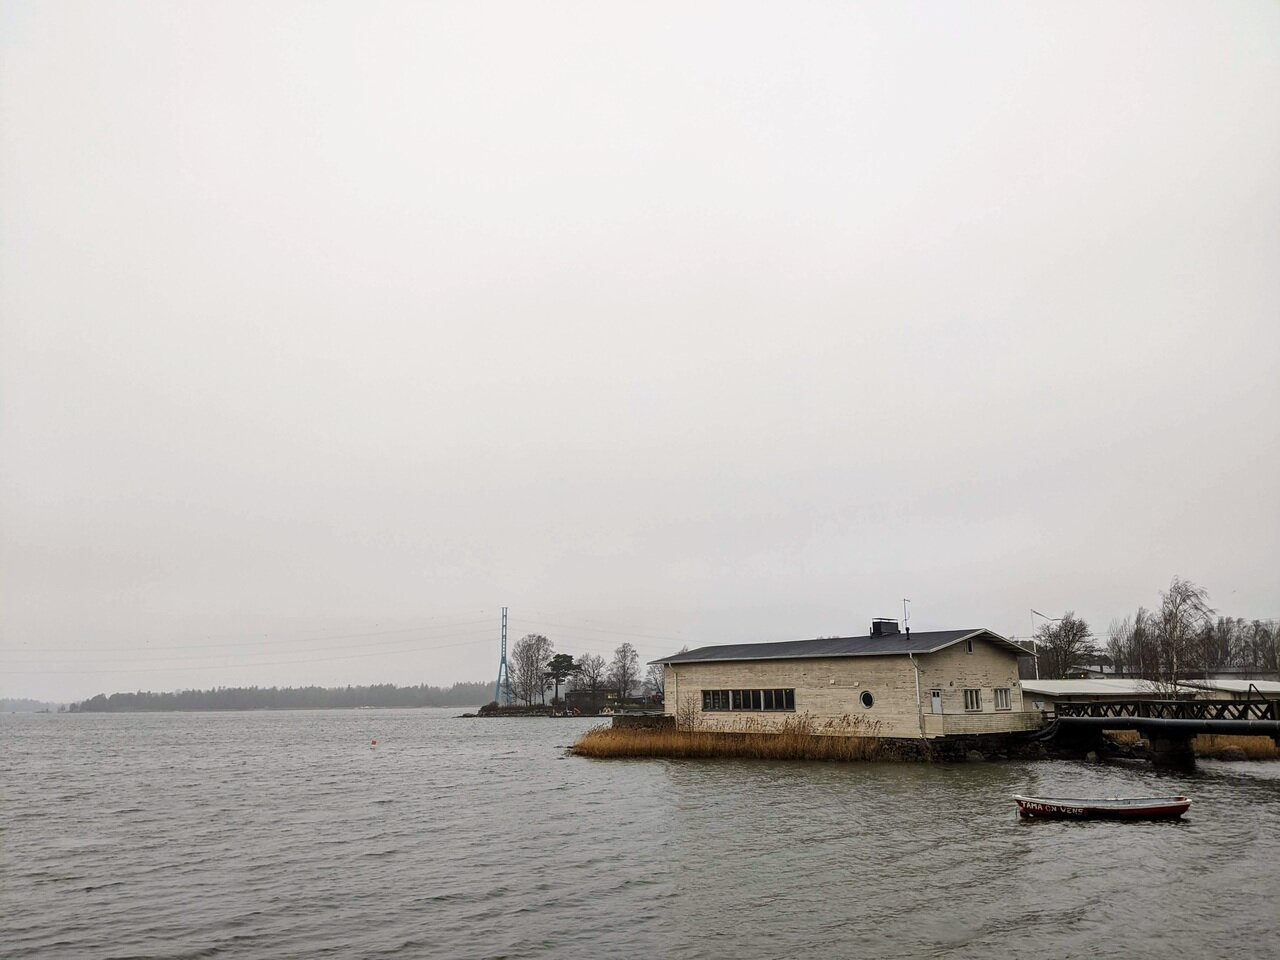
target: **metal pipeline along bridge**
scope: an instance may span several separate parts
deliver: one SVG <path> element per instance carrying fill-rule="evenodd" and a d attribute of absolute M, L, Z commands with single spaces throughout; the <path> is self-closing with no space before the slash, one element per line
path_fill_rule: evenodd
<path fill-rule="evenodd" d="M 1076 702 L 1061 702 L 1056 705 L 1054 722 L 1036 739 L 1060 736 L 1083 740 L 1100 737 L 1103 730 L 1135 730 L 1150 741 L 1153 761 L 1158 765 L 1187 768 L 1195 766 L 1191 740 L 1198 734 L 1227 734 L 1270 737 L 1280 745 L 1280 700 L 1151 700 Z"/>

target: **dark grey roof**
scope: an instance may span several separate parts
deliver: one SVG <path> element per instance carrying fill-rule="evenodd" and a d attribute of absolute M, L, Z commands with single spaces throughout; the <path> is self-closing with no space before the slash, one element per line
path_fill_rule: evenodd
<path fill-rule="evenodd" d="M 657 663 L 685 663 L 715 661 L 727 661 L 923 654 L 932 653 L 966 639 L 981 637 L 1020 655 L 1025 652 L 1010 640 L 982 627 L 960 630 L 902 633 L 876 637 L 868 636 L 706 646 L 653 661 Z"/>

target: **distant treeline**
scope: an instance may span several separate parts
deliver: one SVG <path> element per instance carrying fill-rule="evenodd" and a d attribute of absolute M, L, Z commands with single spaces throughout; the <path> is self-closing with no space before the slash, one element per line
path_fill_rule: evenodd
<path fill-rule="evenodd" d="M 329 688 L 319 687 L 224 687 L 208 690 L 189 690 L 161 693 L 148 692 L 101 694 L 70 706 L 70 712 L 209 711 L 271 709 L 331 709 L 373 707 L 407 707 L 466 706 L 486 703 L 493 699 L 493 684 L 482 682 L 458 683 L 446 688 L 427 685 L 401 687 L 391 684 Z"/>

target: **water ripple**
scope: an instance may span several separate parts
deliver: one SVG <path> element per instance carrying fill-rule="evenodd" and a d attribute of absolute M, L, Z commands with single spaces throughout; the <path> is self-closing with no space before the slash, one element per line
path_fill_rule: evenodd
<path fill-rule="evenodd" d="M 1279 934 L 1275 864 L 1280 853 L 1280 764 L 1206 764 L 1193 776 L 1158 776 L 1138 765 L 1091 767 L 1063 763 L 954 765 L 606 762 L 564 757 L 563 745 L 595 721 L 467 721 L 448 711 L 8 716 L 0 718 L 5 752 L 2 951 L 5 958 L 193 960 L 199 958 L 650 956 L 656 958 L 961 957 L 1024 953 L 1055 957 L 1221 955 L 1238 942 L 1273 943 Z M 1191 793 L 1197 800 L 1182 824 L 1026 823 L 1016 820 L 1008 795 L 1021 792 Z"/>

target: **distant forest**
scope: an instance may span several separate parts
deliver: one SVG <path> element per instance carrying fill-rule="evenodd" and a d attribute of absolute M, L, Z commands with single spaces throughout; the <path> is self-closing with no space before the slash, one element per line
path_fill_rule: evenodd
<path fill-rule="evenodd" d="M 493 684 L 481 682 L 455 684 L 447 688 L 423 685 L 401 687 L 391 684 L 331 688 L 315 687 L 225 687 L 208 690 L 190 690 L 162 693 L 147 692 L 102 694 L 70 706 L 70 712 L 210 711 L 225 710 L 290 709 L 331 709 L 373 707 L 420 707 L 481 705 L 493 699 Z"/>

